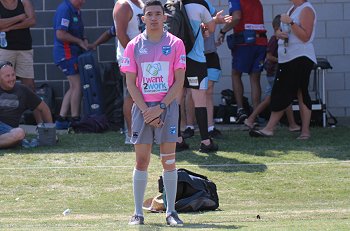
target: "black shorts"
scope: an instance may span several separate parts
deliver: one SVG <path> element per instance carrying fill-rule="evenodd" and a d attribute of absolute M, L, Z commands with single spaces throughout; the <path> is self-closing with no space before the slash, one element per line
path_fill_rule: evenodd
<path fill-rule="evenodd" d="M 207 66 L 208 70 L 210 68 L 212 68 L 216 69 L 221 70 L 220 61 L 219 57 L 217 53 L 218 52 L 214 52 L 206 54 L 205 54 Z"/>
<path fill-rule="evenodd" d="M 297 93 L 300 88 L 303 98 L 303 102 L 311 111 L 311 99 L 309 94 L 308 89 L 310 74 L 313 68 L 313 61 L 308 58 L 304 56 L 293 59 L 286 63 L 280 63 L 276 75 L 275 80 L 271 94 L 271 110 L 277 112 L 286 109 L 292 102 L 297 96 Z"/>
<path fill-rule="evenodd" d="M 207 78 L 206 80 L 207 74 L 207 65 L 208 64 L 195 61 L 187 57 L 186 60 L 186 69 L 184 87 L 187 88 L 198 89 L 202 89 L 205 85 L 205 89 L 207 88 Z"/>

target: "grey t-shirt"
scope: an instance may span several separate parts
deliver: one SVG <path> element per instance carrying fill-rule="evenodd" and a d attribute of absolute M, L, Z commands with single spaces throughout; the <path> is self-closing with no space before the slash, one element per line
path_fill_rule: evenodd
<path fill-rule="evenodd" d="M 39 97 L 27 87 L 21 84 L 16 83 L 13 89 L 9 91 L 5 91 L 0 86 L 0 121 L 9 125 L 14 128 L 19 126 L 19 122 L 23 112 L 28 109 L 34 110 L 42 101 L 40 97 Z"/>

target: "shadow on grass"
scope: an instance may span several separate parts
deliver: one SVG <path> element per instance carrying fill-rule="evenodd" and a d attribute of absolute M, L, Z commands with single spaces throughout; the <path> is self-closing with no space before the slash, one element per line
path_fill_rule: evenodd
<path fill-rule="evenodd" d="M 257 172 L 262 172 L 266 171 L 267 167 L 265 164 L 249 162 L 247 161 L 240 161 L 234 158 L 227 158 L 213 153 L 207 154 L 198 153 L 198 152 L 187 151 L 185 152 L 177 153 L 176 157 L 178 162 L 186 161 L 194 165 L 198 165 L 201 168 L 205 168 L 210 171 L 229 172 L 246 172 L 250 173 Z"/>
<path fill-rule="evenodd" d="M 226 155 L 222 155 L 222 153 L 230 153 L 235 152 L 234 143 L 228 135 L 225 133 L 226 138 L 215 141 L 219 146 L 219 151 L 216 153 L 202 153 L 198 151 L 200 143 L 200 139 L 198 135 L 196 135 L 192 138 L 185 141 L 190 144 L 190 150 L 179 152 L 176 155 L 177 162 L 187 162 L 194 165 L 198 165 L 200 168 L 204 168 L 209 171 L 224 172 L 246 172 L 250 173 L 257 172 L 263 172 L 267 170 L 267 166 L 264 164 L 245 161 L 241 161 L 235 158 Z"/>
<path fill-rule="evenodd" d="M 230 171 L 263 172 L 267 168 L 264 164 L 248 162 L 228 157 L 232 153 L 243 155 L 247 155 L 277 158 L 283 155 L 287 155 L 293 152 L 309 152 L 316 156 L 323 158 L 329 158 L 341 160 L 350 160 L 350 145 L 348 141 L 350 134 L 350 129 L 347 127 L 340 127 L 333 128 L 322 128 L 316 127 L 311 129 L 312 136 L 310 140 L 296 140 L 297 133 L 288 132 L 286 128 L 278 129 L 273 138 L 250 138 L 247 131 L 232 130 L 224 132 L 224 138 L 214 141 L 219 144 L 219 153 L 202 154 L 197 151 L 199 147 L 199 134 L 188 140 L 191 149 L 177 154 L 177 161 L 184 161 L 204 167 L 207 165 L 222 165 L 226 164 L 233 165 L 238 165 L 234 168 L 222 168 L 222 171 Z M 100 152 L 109 153 L 132 152 L 134 151 L 133 145 L 124 145 L 124 136 L 118 132 L 109 132 L 101 134 L 77 134 L 59 135 L 60 140 L 58 144 L 54 146 L 46 146 L 26 149 L 21 147 L 17 147 L 12 149 L 4 149 L 0 150 L 0 156 L 8 153 L 19 154 L 28 154 L 73 153 L 77 152 L 90 153 Z M 158 145 L 154 145 L 154 153 L 159 153 Z"/>
<path fill-rule="evenodd" d="M 308 152 L 320 158 L 328 158 L 342 160 L 350 160 L 350 151 L 346 151 L 350 149 L 350 144 L 348 140 L 350 136 L 350 129 L 347 127 L 325 128 L 319 127 L 311 127 L 311 133 L 312 137 L 308 140 L 297 140 L 299 133 L 290 132 L 285 128 L 281 128 L 276 131 L 274 136 L 269 138 L 264 137 L 254 138 L 249 136 L 248 131 L 229 131 L 224 135 L 227 135 L 224 140 L 223 150 L 233 151 L 249 155 L 271 157 L 277 157 L 290 154 L 292 152 Z"/>
<path fill-rule="evenodd" d="M 176 227 L 177 231 L 179 229 L 185 230 L 194 229 L 221 229 L 230 230 L 243 228 L 244 226 L 229 225 L 211 224 L 204 224 L 206 223 L 200 224 L 193 224 L 187 223 L 183 225 L 185 226 L 180 227 Z M 164 225 L 162 224 L 156 225 L 158 224 L 156 224 L 152 225 L 142 226 L 138 227 L 138 230 L 145 231 L 164 230 Z"/>
<path fill-rule="evenodd" d="M 52 146 L 41 146 L 33 148 L 24 148 L 20 146 L 10 149 L 1 149 L 0 154 L 12 153 L 21 154 L 48 154 L 55 153 L 53 154 L 61 153 L 63 154 L 68 152 L 72 153 L 79 152 L 87 153 L 94 152 L 104 152 L 108 153 L 119 152 L 133 152 L 133 145 L 124 145 L 124 136 L 118 132 L 105 132 L 107 133 L 95 134 L 97 133 L 81 134 L 72 134 L 58 135 L 59 141 L 56 145 Z M 34 135 L 30 135 L 25 138 L 34 138 Z"/>

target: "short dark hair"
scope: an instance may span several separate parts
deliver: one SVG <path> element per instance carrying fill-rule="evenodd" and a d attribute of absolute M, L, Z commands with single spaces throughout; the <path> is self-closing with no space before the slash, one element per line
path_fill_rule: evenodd
<path fill-rule="evenodd" d="M 143 10 L 144 15 L 146 11 L 146 7 L 153 6 L 160 6 L 162 9 L 163 15 L 164 13 L 164 7 L 161 1 L 157 0 L 147 0 L 144 5 Z"/>
<path fill-rule="evenodd" d="M 280 15 L 276 15 L 273 20 L 272 23 L 273 29 L 275 30 L 279 28 L 280 28 L 281 19 L 280 21 L 281 17 L 281 15 L 279 14 Z"/>

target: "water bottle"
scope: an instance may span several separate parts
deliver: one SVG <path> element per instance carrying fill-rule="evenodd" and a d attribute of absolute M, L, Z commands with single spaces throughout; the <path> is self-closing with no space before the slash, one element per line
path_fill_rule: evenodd
<path fill-rule="evenodd" d="M 282 32 L 285 32 L 289 34 L 291 32 L 291 28 L 290 24 L 285 23 L 281 23 L 281 28 Z M 286 38 L 284 40 L 284 46 L 287 47 L 289 42 L 289 40 L 290 39 Z"/>
<path fill-rule="evenodd" d="M 0 47 L 4 48 L 7 47 L 6 32 L 0 32 Z"/>

